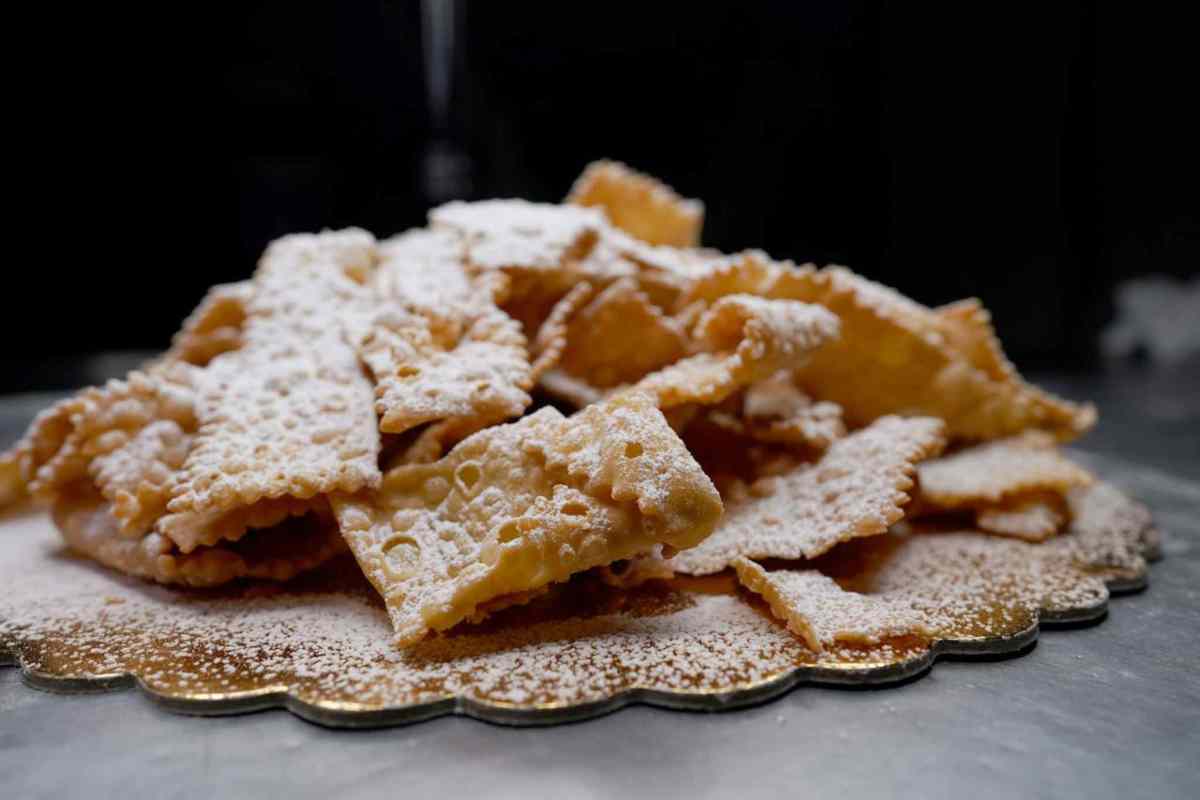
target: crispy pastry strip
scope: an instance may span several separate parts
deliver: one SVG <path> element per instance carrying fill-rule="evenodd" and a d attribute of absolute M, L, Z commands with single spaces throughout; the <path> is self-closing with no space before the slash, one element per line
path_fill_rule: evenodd
<path fill-rule="evenodd" d="M 474 269 L 491 270 L 520 269 L 556 273 L 588 253 L 607 224 L 602 211 L 580 207 L 541 204 L 515 200 L 490 200 L 470 203 L 455 201 L 432 210 L 429 219 L 432 230 L 453 232 L 462 239 L 468 264 Z"/>
<path fill-rule="evenodd" d="M 1092 483 L 1092 476 L 1063 455 L 1048 436 L 1027 434 L 973 446 L 950 455 L 924 462 L 918 469 L 922 505 L 945 509 L 989 506 L 1018 496 L 1036 492 L 1048 492 L 1061 495 L 1073 487 Z"/>
<path fill-rule="evenodd" d="M 682 360 L 646 377 L 635 386 L 636 390 L 652 393 L 662 410 L 688 404 L 712 405 L 720 402 L 741 388 L 770 376 L 780 370 L 797 366 L 823 345 L 838 336 L 838 320 L 823 309 L 809 304 L 761 298 L 749 295 L 731 295 L 719 299 L 697 322 L 695 336 L 703 352 Z"/>
<path fill-rule="evenodd" d="M 633 279 L 622 279 L 611 284 L 570 319 L 566 334 L 566 344 L 559 368 L 601 389 L 635 382 L 651 372 L 677 360 L 685 354 L 687 342 L 684 330 L 675 320 L 662 313 L 638 287 Z"/>
<path fill-rule="evenodd" d="M 30 494 L 44 503 L 51 502 L 72 483 L 86 479 L 91 468 L 108 495 L 114 499 L 120 491 L 137 491 L 141 481 L 135 477 L 125 477 L 121 461 L 127 461 L 130 449 L 147 445 L 146 438 L 164 430 L 162 426 L 155 426 L 155 433 L 143 434 L 144 429 L 157 423 L 172 423 L 167 438 L 177 438 L 196 429 L 194 384 L 197 372 L 187 364 L 163 364 L 146 372 L 134 371 L 123 380 L 112 380 L 100 387 L 90 387 L 40 413 L 34 420 L 26 434 L 10 453 Z M 122 503 L 121 519 L 124 524 L 141 513 L 138 504 Z"/>
<path fill-rule="evenodd" d="M 850 423 L 860 425 L 888 413 L 927 414 L 945 419 L 951 438 L 992 439 L 1038 428 L 1063 439 L 1075 438 L 1094 424 L 1095 409 L 1059 401 L 1019 380 L 1013 369 L 1000 370 L 997 351 L 985 354 L 964 335 L 947 336 L 949 314 L 940 315 L 886 287 L 866 280 L 843 268 L 831 267 L 815 272 L 796 272 L 788 296 L 823 305 L 840 316 L 843 337 L 815 354 L 812 360 L 798 373 L 801 385 L 815 396 L 841 404 Z"/>
<path fill-rule="evenodd" d="M 504 277 L 498 273 L 473 279 L 462 264 L 462 244 L 448 231 L 412 231 L 383 244 L 382 260 L 371 281 L 377 305 L 353 336 L 359 356 L 373 375 L 380 431 L 397 434 L 427 422 L 441 422 L 441 436 L 449 441 L 452 431 L 470 432 L 522 413 L 531 400 L 527 392 L 533 382 L 525 338 L 519 324 L 495 306 L 495 296 L 503 291 Z"/>
<path fill-rule="evenodd" d="M 351 492 L 378 484 L 379 438 L 370 385 L 345 334 L 344 321 L 370 302 L 364 284 L 376 260 L 375 240 L 363 231 L 349 230 L 312 235 L 287 236 L 271 244 L 260 263 L 247 305 L 241 348 L 218 355 L 199 375 L 198 432 L 173 488 L 167 515 L 159 521 L 159 530 L 186 548 L 209 539 L 197 533 L 222 524 L 223 517 L 257 503 L 287 497 L 305 500 L 334 491 Z"/>
<path fill-rule="evenodd" d="M 473 616 L 479 607 L 502 596 L 533 591 L 586 569 L 648 552 L 658 543 L 678 549 L 693 546 L 711 531 L 723 509 L 716 491 L 647 396 L 632 394 L 590 407 L 568 418 L 547 407 L 514 423 L 487 429 L 461 442 L 448 456 L 434 464 L 400 467 L 389 472 L 378 492 L 335 498 L 334 505 L 342 530 L 363 571 L 384 597 L 400 644 L 412 644 L 431 630 L 443 630 Z"/>
<path fill-rule="evenodd" d="M 941 329 L 948 343 L 974 366 L 995 379 L 1015 387 L 1022 398 L 1036 409 L 1037 414 L 1045 421 L 1040 427 L 1055 432 L 1061 438 L 1073 438 L 1085 432 L 1095 424 L 1097 413 L 1091 404 L 1079 405 L 1056 397 L 1024 381 L 1004 352 L 992 324 L 990 314 L 976 298 L 969 298 L 933 310 Z"/>
<path fill-rule="evenodd" d="M 730 432 L 764 443 L 775 443 L 821 450 L 847 434 L 840 405 L 826 401 L 816 402 L 796 387 L 790 370 L 780 370 L 775 375 L 747 386 L 740 400 L 740 416 L 724 411 L 711 411 L 708 416 L 709 421 Z"/>
<path fill-rule="evenodd" d="M 217 285 L 207 292 L 200 304 L 184 322 L 180 330 L 173 339 L 171 347 L 165 355 L 166 360 L 179 360 L 198 366 L 204 366 L 221 353 L 238 349 L 242 343 L 242 327 L 245 321 L 247 304 L 254 289 L 252 281 Z"/>
<path fill-rule="evenodd" d="M 909 635 L 927 636 L 929 632 L 922 612 L 902 596 L 878 597 L 844 590 L 831 578 L 815 570 L 779 570 L 769 572 L 758 564 L 745 558 L 737 558 L 734 565 L 739 582 L 749 590 L 763 597 L 775 616 L 779 618 L 812 649 L 819 653 L 835 643 L 876 644 L 885 639 Z"/>
<path fill-rule="evenodd" d="M 345 551 L 345 544 L 329 516 L 327 503 L 323 515 L 298 519 L 294 524 L 260 532 L 234 544 L 200 548 L 190 553 L 182 554 L 172 541 L 158 532 L 150 532 L 138 539 L 122 535 L 109 503 L 90 487 L 78 484 L 56 498 L 52 508 L 52 516 L 65 542 L 73 551 L 126 574 L 166 584 L 180 584 L 201 587 L 215 586 L 239 578 L 258 578 L 283 581 L 319 565 Z"/>
<path fill-rule="evenodd" d="M 889 416 L 832 444 L 817 463 L 795 465 L 782 474 L 762 479 L 749 495 L 731 503 L 716 532 L 698 546 L 674 556 L 672 563 L 676 572 L 697 575 L 716 573 L 730 566 L 737 557 L 798 559 L 816 557 L 839 543 L 853 538 L 881 534 L 903 517 L 917 463 L 939 452 L 944 444 L 942 422 L 932 418 L 904 418 Z"/>
<path fill-rule="evenodd" d="M 652 245 L 668 245 L 678 247 L 696 247 L 699 243 L 705 208 L 700 201 L 682 198 L 669 186 L 650 176 L 633 170 L 621 163 L 612 161 L 597 161 L 588 165 L 572 187 L 566 201 L 581 206 L 601 207 L 615 226 Z"/>
<path fill-rule="evenodd" d="M 978 509 L 976 513 L 976 525 L 985 532 L 1018 538 L 1032 542 L 1045 541 L 1060 531 L 1066 520 L 1062 497 L 1046 494 L 1035 494 L 1028 496 L 1018 497 L 1003 503 Z"/>
<path fill-rule="evenodd" d="M 544 375 L 558 365 L 568 345 L 569 325 L 574 316 L 593 294 L 593 286 L 585 281 L 577 284 L 555 304 L 549 315 L 539 328 L 535 339 L 533 352 L 534 360 L 531 366 L 530 377 L 531 382 L 536 384 Z"/>
<path fill-rule="evenodd" d="M 325 493 L 335 489 L 353 491 L 377 483 L 378 434 L 368 384 L 341 327 L 367 299 L 363 286 L 375 261 L 373 238 L 359 231 L 286 237 L 270 247 L 252 283 L 215 288 L 187 321 L 171 352 L 142 371 L 84 391 L 42 413 L 7 459 L 36 498 L 51 505 L 54 517 L 70 548 L 122 571 L 161 582 L 211 585 L 240 577 L 287 578 L 341 551 Z"/>

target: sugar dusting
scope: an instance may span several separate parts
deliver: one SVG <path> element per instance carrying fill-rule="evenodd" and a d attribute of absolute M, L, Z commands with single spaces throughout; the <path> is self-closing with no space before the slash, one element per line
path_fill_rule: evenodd
<path fill-rule="evenodd" d="M 816 654 L 748 593 L 737 594 L 728 576 L 649 583 L 632 591 L 615 590 L 585 576 L 543 600 L 501 612 L 482 626 L 464 626 L 404 652 L 391 646 L 387 614 L 351 562 L 339 562 L 284 588 L 250 584 L 209 592 L 161 588 L 118 576 L 63 553 L 47 520 L 33 515 L 0 521 L 0 577 L 7 589 L 0 599 L 0 648 L 18 649 L 28 667 L 63 677 L 134 672 L 152 690 L 178 697 L 221 697 L 243 692 L 285 690 L 306 701 L 348 710 L 404 706 L 455 695 L 520 708 L 566 706 L 605 699 L 637 687 L 675 693 L 736 692 L 795 671 L 816 667 L 849 670 L 895 666 L 925 657 L 934 639 L 975 640 L 1012 637 L 1029 628 L 1039 607 L 1059 611 L 1094 607 L 1107 597 L 1102 574 L 1080 561 L 1082 528 L 1041 546 L 968 532 L 890 534 L 852 542 L 803 565 L 833 577 L 843 589 L 883 599 L 900 598 L 923 613 L 928 635 L 883 637 L 875 644 L 837 642 Z M 1141 537 L 1145 530 L 1124 526 L 1129 536 Z"/>
<path fill-rule="evenodd" d="M 170 694 L 225 693 L 286 687 L 309 701 L 353 703 L 374 707 L 419 703 L 454 694 L 518 705 L 587 702 L 636 686 L 711 692 L 760 682 L 813 658 L 790 634 L 735 597 L 695 595 L 659 590 L 631 598 L 621 610 L 560 618 L 546 607 L 505 613 L 539 621 L 511 627 L 500 622 L 433 639 L 405 652 L 392 647 L 388 618 L 353 569 L 314 578 L 307 587 L 288 591 L 251 587 L 208 595 L 168 590 L 125 579 L 64 555 L 41 517 L 20 521 L 20 530 L 7 530 L 0 546 L 0 574 L 12 588 L 0 602 L 0 642 L 16 638 L 31 666 L 57 674 L 108 674 L 134 671 L 153 690 Z"/>

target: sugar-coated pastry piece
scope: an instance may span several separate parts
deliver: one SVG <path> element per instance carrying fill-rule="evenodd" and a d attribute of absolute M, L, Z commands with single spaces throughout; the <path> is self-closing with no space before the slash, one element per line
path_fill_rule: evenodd
<path fill-rule="evenodd" d="M 694 261 L 684 290 L 677 301 L 680 308 L 699 302 L 708 304 L 728 295 L 749 294 L 771 299 L 790 300 L 804 300 L 810 293 L 805 291 L 803 281 L 814 272 L 813 265 L 796 266 L 792 261 L 776 261 L 763 251 L 751 249 L 730 255 L 721 255 Z"/>
<path fill-rule="evenodd" d="M 890 416 L 833 443 L 817 462 L 796 464 L 781 474 L 760 479 L 744 497 L 730 501 L 726 513 L 714 534 L 699 545 L 672 558 L 675 571 L 695 575 L 711 574 L 727 568 L 740 556 L 753 559 L 774 558 L 792 559 L 812 558 L 849 539 L 881 534 L 902 518 L 918 462 L 937 454 L 944 445 L 943 424 L 935 418 L 903 418 Z"/>
<path fill-rule="evenodd" d="M 649 244 L 682 247 L 696 247 L 699 243 L 705 207 L 700 201 L 682 198 L 670 187 L 655 178 L 631 169 L 622 163 L 604 160 L 589 164 L 572 187 L 567 197 L 568 204 L 601 207 L 615 226 Z"/>
<path fill-rule="evenodd" d="M 171 347 L 165 355 L 166 360 L 179 360 L 202 367 L 222 353 L 240 348 L 242 341 L 242 327 L 245 321 L 247 304 L 254 289 L 251 281 L 212 286 L 199 305 L 185 320 L 173 339 Z"/>
<path fill-rule="evenodd" d="M 75 551 L 125 573 L 161 582 L 208 586 L 247 576 L 284 580 L 343 551 L 324 497 L 301 500 L 286 496 L 239 505 L 194 524 L 163 529 L 164 512 L 196 433 L 195 396 L 191 387 L 199 372 L 184 362 L 165 359 L 150 369 L 86 390 L 43 413 L 10 456 L 16 467 L 23 461 L 39 500 L 51 506 L 53 517 L 66 543 Z M 316 513 L 323 522 L 300 519 L 287 524 L 288 518 L 304 518 Z M 237 541 L 235 548 L 216 545 Z"/>
<path fill-rule="evenodd" d="M 172 488 L 172 479 L 182 466 L 192 443 L 193 435 L 173 419 L 156 419 L 132 434 L 123 432 L 119 436 L 121 443 L 108 452 L 96 455 L 87 467 L 100 494 L 112 504 L 112 512 L 119 524 L 119 532 L 126 537 L 139 538 L 150 530 L 166 510 Z"/>
<path fill-rule="evenodd" d="M 834 401 L 843 407 L 850 425 L 861 425 L 888 413 L 924 414 L 945 419 L 950 438 L 976 440 L 1005 437 L 1031 429 L 1045 430 L 1061 439 L 1075 438 L 1094 424 L 1095 412 L 1091 406 L 1078 406 L 1052 398 L 1018 379 L 1015 373 L 1004 375 L 997 373 L 995 355 L 981 361 L 978 348 L 964 344 L 964 337 L 948 335 L 946 318 L 889 288 L 867 280 L 839 266 L 815 271 L 797 271 L 791 278 L 788 296 L 825 306 L 840 317 L 842 337 L 821 350 L 797 373 L 801 386 L 816 398 Z"/>
<path fill-rule="evenodd" d="M 532 203 L 517 198 L 471 202 L 455 201 L 433 209 L 429 214 L 431 229 L 456 233 L 463 240 L 468 264 L 476 269 L 499 270 L 514 267 L 551 272 L 559 270 L 569 261 L 586 255 L 607 223 L 601 211 L 582 207 Z"/>
<path fill-rule="evenodd" d="M 694 334 L 701 353 L 682 360 L 645 377 L 634 388 L 652 393 L 662 409 L 693 403 L 709 405 L 718 403 L 745 386 L 768 377 L 782 369 L 795 368 L 827 342 L 838 337 L 838 320 L 824 309 L 810 304 L 781 300 L 771 300 L 749 295 L 730 295 L 720 299 L 699 318 Z"/>
<path fill-rule="evenodd" d="M 466 247 L 464 241 L 452 231 L 443 230 L 413 229 L 380 242 L 378 247 L 379 261 L 368 282 L 382 301 L 405 302 L 429 308 L 441 308 L 471 301 L 478 296 L 478 287 L 466 267 Z"/>
<path fill-rule="evenodd" d="M 821 652 L 837 642 L 856 644 L 876 644 L 887 638 L 915 635 L 925 637 L 929 635 L 925 614 L 902 596 L 872 596 L 844 590 L 831 578 L 815 570 L 780 570 L 768 572 L 760 565 L 746 558 L 738 558 L 733 562 L 739 582 L 749 590 L 763 597 L 776 617 L 784 621 L 789 629 L 805 641 L 814 651 Z"/>
<path fill-rule="evenodd" d="M 1010 536 L 1033 542 L 1041 542 L 1053 536 L 1061 530 L 1066 520 L 1061 497 L 1045 493 L 1017 497 L 1001 504 L 979 508 L 975 515 L 976 524 L 981 530 L 994 534 Z"/>
<path fill-rule="evenodd" d="M 566 345 L 559 367 L 566 372 L 586 380 L 590 385 L 601 388 L 634 383 L 649 373 L 677 360 L 686 353 L 687 340 L 682 326 L 655 306 L 632 279 L 621 279 L 611 284 L 570 318 L 566 335 Z"/>
<path fill-rule="evenodd" d="M 153 531 L 137 539 L 122 535 L 109 502 L 85 484 L 77 484 L 55 498 L 52 508 L 52 516 L 67 546 L 73 551 L 126 574 L 161 583 L 203 587 L 219 585 L 240 578 L 255 578 L 284 581 L 315 567 L 346 551 L 345 544 L 325 505 L 322 513 L 309 515 L 267 531 L 256 531 L 235 546 L 204 547 L 184 555 L 167 536 Z"/>
<path fill-rule="evenodd" d="M 199 373 L 197 407 L 198 429 L 159 529 L 186 542 L 233 510 L 286 496 L 303 500 L 334 491 L 351 492 L 378 484 L 379 435 L 372 388 L 346 335 L 346 324 L 370 302 L 366 283 L 377 256 L 374 238 L 362 231 L 350 230 L 312 235 L 287 236 L 271 244 L 259 264 L 247 306 L 240 348 L 217 356 Z"/>
<path fill-rule="evenodd" d="M 438 441 L 452 441 L 455 433 L 465 434 L 521 414 L 531 401 L 528 392 L 534 381 L 526 339 L 519 324 L 496 306 L 497 296 L 507 291 L 507 279 L 501 272 L 473 276 L 464 263 L 465 245 L 453 231 L 409 231 L 382 244 L 380 263 L 371 278 L 374 306 L 356 322 L 351 337 L 374 382 L 381 432 L 399 433 L 428 422 L 438 423 Z"/>
<path fill-rule="evenodd" d="M 432 464 L 397 467 L 388 473 L 378 491 L 333 499 L 340 526 L 363 571 L 385 599 L 399 643 L 412 644 L 432 630 L 443 630 L 475 615 L 479 607 L 499 597 L 536 590 L 579 571 L 647 553 L 659 544 L 678 549 L 694 546 L 712 531 L 723 509 L 716 490 L 646 395 L 629 394 L 592 406 L 568 418 L 547 407 L 512 424 L 489 428 L 462 441 L 444 459 Z"/>
<path fill-rule="evenodd" d="M 588 301 L 595 291 L 589 282 L 584 281 L 577 284 L 555 303 L 547 317 L 539 327 L 532 350 L 533 360 L 530 371 L 530 379 L 535 385 L 544 374 L 556 367 L 561 360 L 568 343 L 569 324 L 577 313 Z"/>
<path fill-rule="evenodd" d="M 1091 474 L 1067 458 L 1048 437 L 1036 434 L 1026 434 L 969 447 L 952 454 L 924 462 L 918 469 L 922 504 L 944 509 L 988 506 L 1013 497 L 1035 492 L 1048 492 L 1060 495 L 1072 487 L 1086 485 L 1092 482 Z"/>
<path fill-rule="evenodd" d="M 796 386 L 790 370 L 781 370 L 774 375 L 748 386 L 741 399 L 741 414 L 736 416 L 725 412 L 713 412 L 710 416 L 711 421 L 731 431 L 748 437 L 756 441 L 806 447 L 821 450 L 847 434 L 840 405 L 826 401 L 814 401 Z"/>
<path fill-rule="evenodd" d="M 949 345 L 976 367 L 995 379 L 1015 386 L 1025 401 L 1036 408 L 1044 423 L 1038 426 L 1056 433 L 1061 438 L 1073 438 L 1085 432 L 1093 426 L 1097 417 L 1095 408 L 1089 404 L 1080 405 L 1056 397 L 1025 381 L 1005 354 L 993 327 L 990 314 L 976 298 L 968 298 L 933 310 L 939 328 Z"/>
<path fill-rule="evenodd" d="M 418 425 L 439 420 L 480 420 L 484 425 L 520 415 L 530 402 L 531 370 L 525 338 L 518 323 L 494 306 L 482 303 L 461 307 L 459 314 L 443 314 L 440 321 L 421 307 L 397 305 L 379 310 L 357 347 L 375 382 L 375 408 L 380 418 L 380 431 L 398 434 Z"/>
<path fill-rule="evenodd" d="M 122 380 L 111 380 L 102 386 L 87 388 L 41 412 L 11 452 L 30 493 L 42 502 L 52 502 L 68 485 L 86 478 L 94 459 L 101 458 L 98 477 L 112 499 L 118 491 L 136 490 L 140 480 L 120 478 L 118 472 L 129 473 L 128 460 L 117 451 L 151 444 L 146 438 L 136 445 L 132 444 L 144 429 L 158 422 L 172 422 L 181 435 L 194 431 L 196 426 L 194 385 L 197 373 L 191 365 L 165 363 L 147 371 L 134 371 Z M 117 512 L 125 522 L 145 514 L 133 504 L 121 503 Z M 163 429 L 156 426 L 154 436 Z"/>

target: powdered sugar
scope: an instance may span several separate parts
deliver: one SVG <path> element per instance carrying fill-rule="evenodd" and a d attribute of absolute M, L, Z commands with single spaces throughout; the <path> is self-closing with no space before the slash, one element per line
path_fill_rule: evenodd
<path fill-rule="evenodd" d="M 1081 573 L 1072 532 L 1041 546 L 965 532 L 892 534 L 848 543 L 807 566 L 835 579 L 843 591 L 859 592 L 886 604 L 901 602 L 922 613 L 926 634 L 894 637 L 869 614 L 849 624 L 876 628 L 878 644 L 833 642 L 819 655 L 757 605 L 733 594 L 729 579 L 680 579 L 671 584 L 653 581 L 635 590 L 610 590 L 585 575 L 556 596 L 508 611 L 479 627 L 464 627 L 401 652 L 390 645 L 387 615 L 353 563 L 337 562 L 286 587 L 251 585 L 204 592 L 154 587 L 64 555 L 46 519 L 31 514 L 0 522 L 0 650 L 17 653 L 28 668 L 60 677 L 136 673 L 149 689 L 180 699 L 220 700 L 248 693 L 285 691 L 302 700 L 342 714 L 427 703 L 447 697 L 464 697 L 513 709 L 537 710 L 605 700 L 632 689 L 653 689 L 683 698 L 742 691 L 814 668 L 835 668 L 843 680 L 891 666 L 900 675 L 924 661 L 935 641 L 1001 641 L 1025 635 L 1041 610 L 1096 613 L 1107 595 L 1101 574 Z"/>
<path fill-rule="evenodd" d="M 428 216 L 433 230 L 454 230 L 465 240 L 469 264 L 479 269 L 502 269 L 508 267 L 548 270 L 558 269 L 570 258 L 583 256 L 607 224 L 603 213 L 596 209 L 531 203 L 523 200 L 511 199 L 466 203 L 455 201 L 432 210 Z"/>

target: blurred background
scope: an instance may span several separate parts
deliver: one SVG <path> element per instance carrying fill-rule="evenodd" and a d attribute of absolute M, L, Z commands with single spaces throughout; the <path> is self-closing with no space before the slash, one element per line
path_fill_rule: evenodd
<path fill-rule="evenodd" d="M 727 250 L 758 246 L 780 259 L 843 263 L 932 305 L 975 294 L 992 309 L 1004 342 L 1021 368 L 1065 373 L 1096 368 L 1103 353 L 1178 355 L 1180 329 L 1195 337 L 1200 238 L 1192 28 L 1136 5 L 1098 8 L 1085 2 L 936 5 L 879 2 L 603 3 L 434 2 L 242 3 L 230 10 L 163 9 L 95 40 L 67 88 L 82 105 L 72 122 L 77 189 L 51 213 L 51 223 L 82 251 L 69 266 L 23 271 L 24 294 L 69 323 L 44 326 L 33 336 L 18 314 L 5 318 L 5 340 L 19 342 L 0 378 L 0 392 L 47 390 L 73 386 L 119 363 L 83 357 L 159 350 L 210 284 L 247 277 L 266 242 L 284 233 L 358 224 L 382 236 L 423 223 L 426 208 L 449 199 L 512 196 L 557 202 L 588 160 L 609 156 L 655 175 L 707 205 L 706 244 Z M 1154 320 L 1175 349 L 1154 344 Z M 1116 294 L 1119 284 L 1151 275 L 1152 279 Z M 101 231 L 81 233 L 100 214 Z"/>

